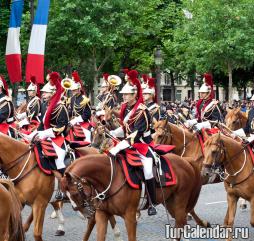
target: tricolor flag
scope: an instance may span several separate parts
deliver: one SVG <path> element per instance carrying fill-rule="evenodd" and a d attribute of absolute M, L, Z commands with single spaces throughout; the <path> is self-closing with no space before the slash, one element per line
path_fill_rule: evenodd
<path fill-rule="evenodd" d="M 22 81 L 21 53 L 20 46 L 20 31 L 22 15 L 23 10 L 24 0 L 13 0 L 11 4 L 11 12 L 9 25 L 7 41 L 6 50 L 6 64 L 10 80 L 13 83 Z"/>
<path fill-rule="evenodd" d="M 48 15 L 50 3 L 50 0 L 38 0 L 38 4 L 34 21 L 30 38 L 26 68 L 26 82 L 30 82 L 31 76 L 35 76 L 37 81 L 37 83 L 42 84 L 44 83 L 44 58 L 45 44 L 47 27 L 48 19 Z"/>

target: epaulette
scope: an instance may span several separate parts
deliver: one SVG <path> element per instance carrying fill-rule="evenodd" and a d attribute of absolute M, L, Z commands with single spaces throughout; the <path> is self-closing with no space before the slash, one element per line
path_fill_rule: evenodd
<path fill-rule="evenodd" d="M 83 99 L 80 103 L 81 106 L 84 106 L 90 102 L 90 99 L 88 98 L 84 95 L 82 95 Z"/>
<path fill-rule="evenodd" d="M 11 102 L 13 100 L 8 96 L 6 96 L 5 99 L 6 101 Z"/>
<path fill-rule="evenodd" d="M 145 105 L 141 103 L 140 105 L 139 103 L 138 109 L 144 110 L 148 108 L 145 106 Z"/>

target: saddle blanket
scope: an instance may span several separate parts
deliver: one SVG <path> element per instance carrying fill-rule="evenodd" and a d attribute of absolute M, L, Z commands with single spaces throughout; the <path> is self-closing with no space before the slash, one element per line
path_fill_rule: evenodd
<path fill-rule="evenodd" d="M 120 164 L 121 166 L 127 181 L 130 187 L 141 190 L 142 184 L 143 179 L 144 181 L 144 176 L 142 168 L 142 163 L 138 155 L 139 155 L 135 150 L 127 149 L 125 155 L 120 154 L 119 157 Z M 155 177 L 157 184 L 158 188 L 160 185 L 160 180 L 161 182 L 163 187 L 166 187 L 171 186 L 176 184 L 176 177 L 171 164 L 169 160 L 164 156 L 160 156 L 162 171 L 163 171 L 163 175 L 159 177 L 158 176 L 157 171 Z"/>

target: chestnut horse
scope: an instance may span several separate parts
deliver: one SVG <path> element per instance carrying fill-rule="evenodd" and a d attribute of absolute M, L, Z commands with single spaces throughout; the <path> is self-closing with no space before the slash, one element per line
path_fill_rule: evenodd
<path fill-rule="evenodd" d="M 225 122 L 226 126 L 232 130 L 232 131 L 245 127 L 247 122 L 247 117 L 244 113 L 240 111 L 240 108 L 235 109 L 231 110 L 229 109 L 228 108 L 227 113 L 225 117 Z"/>
<path fill-rule="evenodd" d="M 251 210 L 251 218 L 250 222 L 253 227 L 254 225 L 254 191 L 253 187 L 254 183 L 253 166 L 253 161 L 249 150 L 248 145 L 244 145 L 222 134 L 219 133 L 214 135 L 207 139 L 205 143 L 205 152 L 204 167 L 202 173 L 204 175 L 210 175 L 213 171 L 215 166 L 222 165 L 224 166 L 225 170 L 224 184 L 227 194 L 228 209 L 224 221 L 224 225 L 228 227 L 232 227 L 234 223 L 235 216 L 237 207 L 237 202 L 240 196 L 250 202 Z"/>
<path fill-rule="evenodd" d="M 75 203 L 77 209 L 85 215 L 90 216 L 95 212 L 96 225 L 97 231 L 97 241 L 105 241 L 108 219 L 112 215 L 119 215 L 124 219 L 129 241 L 136 241 L 136 214 L 138 207 L 141 191 L 132 189 L 126 182 L 126 178 L 123 174 L 120 164 L 103 154 L 95 154 L 79 158 L 68 167 L 62 180 L 62 185 L 67 193 Z M 199 170 L 180 157 L 174 154 L 167 154 L 166 157 L 170 160 L 178 182 L 173 186 L 168 187 L 156 190 L 157 194 L 157 203 L 165 203 L 165 207 L 176 221 L 176 227 L 182 227 L 187 223 L 186 219 L 187 213 L 193 209 L 198 199 L 201 187 L 201 179 Z"/>
<path fill-rule="evenodd" d="M 0 179 L 0 234 L 0 241 L 24 241 L 25 239 L 22 225 L 21 212 L 21 204 L 17 196 L 16 195 L 14 187 L 11 181 L 3 179 Z"/>
<path fill-rule="evenodd" d="M 16 184 L 15 187 L 22 205 L 28 205 L 32 207 L 32 212 L 24 226 L 24 230 L 27 231 L 29 228 L 32 221 L 34 220 L 34 237 L 35 241 L 42 241 L 42 234 L 44 218 L 45 214 L 45 210 L 49 202 L 53 192 L 54 186 L 54 176 L 49 176 L 44 174 L 39 168 L 37 164 L 33 150 L 31 149 L 29 145 L 22 142 L 9 137 L 9 136 L 0 133 L 0 165 L 3 170 L 6 171 L 9 176 L 14 182 Z"/>

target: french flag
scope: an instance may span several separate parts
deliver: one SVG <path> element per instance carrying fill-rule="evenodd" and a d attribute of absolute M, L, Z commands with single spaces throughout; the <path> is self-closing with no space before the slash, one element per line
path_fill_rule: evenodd
<path fill-rule="evenodd" d="M 42 84 L 44 83 L 44 60 L 45 44 L 47 27 L 48 19 L 49 8 L 50 4 L 50 0 L 39 0 L 38 3 L 35 17 L 30 38 L 28 53 L 27 57 L 26 70 L 26 82 L 30 82 L 31 76 L 35 76 L 37 81 L 37 83 Z"/>
<path fill-rule="evenodd" d="M 7 69 L 9 76 L 11 82 L 13 83 L 22 81 L 22 61 L 20 45 L 20 31 L 22 15 L 24 3 L 24 0 L 13 0 L 11 6 L 11 12 L 9 24 L 8 34 L 6 48 L 6 55 L 5 57 Z"/>

